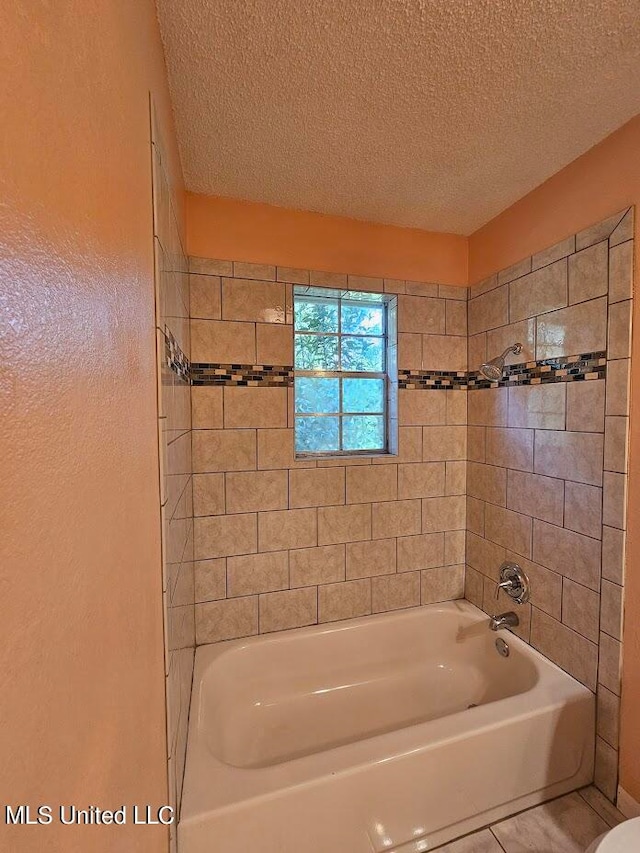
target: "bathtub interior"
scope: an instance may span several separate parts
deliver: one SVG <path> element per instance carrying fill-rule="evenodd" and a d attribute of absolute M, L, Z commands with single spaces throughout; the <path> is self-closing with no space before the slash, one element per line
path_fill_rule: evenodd
<path fill-rule="evenodd" d="M 521 646 L 511 642 L 510 656 L 502 657 L 495 648 L 496 634 L 488 630 L 487 621 L 460 607 L 453 620 L 450 605 L 432 608 L 427 621 L 419 613 L 387 614 L 356 624 L 349 622 L 320 631 L 316 628 L 243 642 L 215 658 L 204 673 L 198 711 L 198 729 L 212 755 L 225 764 L 237 768 L 264 768 L 485 705 L 531 690 L 538 680 L 538 670 Z"/>

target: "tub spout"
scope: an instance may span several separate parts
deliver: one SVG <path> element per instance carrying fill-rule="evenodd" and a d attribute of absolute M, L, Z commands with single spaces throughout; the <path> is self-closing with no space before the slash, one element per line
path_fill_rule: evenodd
<path fill-rule="evenodd" d="M 502 629 L 513 628 L 517 627 L 519 624 L 519 618 L 515 612 L 510 611 L 502 614 L 496 615 L 491 617 L 489 626 L 492 631 L 497 631 Z"/>

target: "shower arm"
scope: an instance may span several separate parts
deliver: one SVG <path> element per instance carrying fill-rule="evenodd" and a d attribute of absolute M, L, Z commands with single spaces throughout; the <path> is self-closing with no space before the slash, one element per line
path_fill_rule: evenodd
<path fill-rule="evenodd" d="M 513 345 L 506 348 L 500 357 L 501 359 L 505 359 L 509 353 L 520 354 L 522 351 L 522 344 L 517 343 Z"/>

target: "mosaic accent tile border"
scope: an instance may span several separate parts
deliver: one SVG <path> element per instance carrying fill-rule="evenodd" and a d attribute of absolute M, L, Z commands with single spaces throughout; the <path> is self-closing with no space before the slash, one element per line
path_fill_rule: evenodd
<path fill-rule="evenodd" d="M 179 378 L 188 383 L 190 382 L 190 364 L 187 357 L 178 344 L 175 338 L 169 329 L 165 326 L 165 356 L 167 365 Z"/>
<path fill-rule="evenodd" d="M 507 387 L 602 379 L 606 378 L 606 351 L 596 352 L 506 366 L 503 379 L 498 382 L 491 382 L 480 375 L 478 371 L 468 372 L 468 390 L 496 387 Z"/>
<path fill-rule="evenodd" d="M 498 382 L 491 382 L 481 377 L 478 371 L 436 371 L 398 370 L 398 388 L 410 390 L 478 390 L 494 387 L 505 387 L 603 379 L 606 375 L 606 353 L 603 351 L 521 364 L 507 365 L 503 379 Z M 254 365 L 210 363 L 194 363 L 190 365 L 174 339 L 167 337 L 167 361 L 170 367 L 183 378 L 190 376 L 191 384 L 195 386 L 211 385 L 217 386 L 293 387 L 294 369 L 289 365 Z"/>
<path fill-rule="evenodd" d="M 192 363 L 191 368 L 191 383 L 195 386 L 208 385 L 221 386 L 292 387 L 294 375 L 293 366 L 227 364 L 207 363 Z"/>

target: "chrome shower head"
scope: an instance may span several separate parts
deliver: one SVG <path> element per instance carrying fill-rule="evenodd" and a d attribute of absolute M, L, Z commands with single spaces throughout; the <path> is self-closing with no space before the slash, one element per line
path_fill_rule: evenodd
<path fill-rule="evenodd" d="M 516 343 L 505 350 L 501 355 L 482 364 L 479 369 L 480 374 L 488 380 L 493 382 L 498 381 L 502 378 L 507 354 L 511 353 L 518 354 L 522 353 L 522 343 Z"/>

